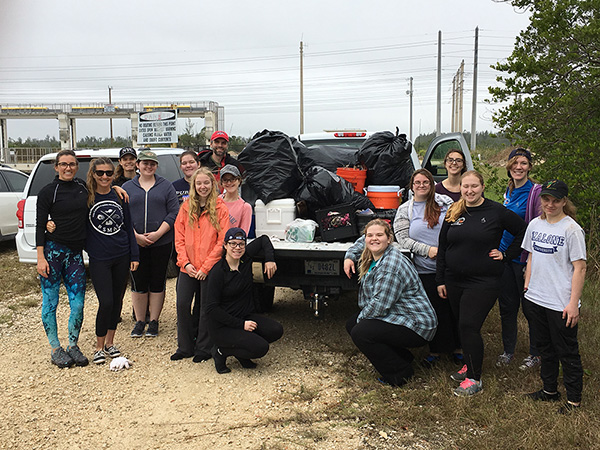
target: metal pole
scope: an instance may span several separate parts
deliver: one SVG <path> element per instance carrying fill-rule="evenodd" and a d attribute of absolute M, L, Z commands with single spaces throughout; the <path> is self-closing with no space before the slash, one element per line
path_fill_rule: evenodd
<path fill-rule="evenodd" d="M 304 111 L 303 88 L 303 43 L 301 40 L 300 45 L 300 134 L 304 134 Z"/>
<path fill-rule="evenodd" d="M 409 115 L 410 119 L 409 120 L 409 138 L 412 143 L 413 139 L 413 77 L 410 77 L 409 82 L 410 80 L 409 95 L 409 105 L 410 111 Z"/>
<path fill-rule="evenodd" d="M 475 151 L 476 147 L 476 133 L 477 105 L 477 89 L 478 67 L 478 37 L 479 31 L 477 26 L 475 32 L 474 59 L 473 82 L 473 92 L 471 126 L 471 152 Z"/>
<path fill-rule="evenodd" d="M 112 117 L 108 120 L 110 120 L 110 132 L 111 146 L 114 142 L 113 131 L 113 122 Z M 108 86 L 108 92 L 109 100 L 108 98 L 109 104 L 110 105 L 112 105 L 112 95 L 111 97 L 112 87 L 110 86 Z"/>
<path fill-rule="evenodd" d="M 441 133 L 441 49 L 442 33 L 440 29 L 438 32 L 438 56 L 437 79 L 437 103 L 436 126 L 436 136 L 439 136 Z"/>

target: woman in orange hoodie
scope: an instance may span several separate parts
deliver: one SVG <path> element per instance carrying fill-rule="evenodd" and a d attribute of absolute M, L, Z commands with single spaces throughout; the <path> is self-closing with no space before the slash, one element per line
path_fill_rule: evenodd
<path fill-rule="evenodd" d="M 229 226 L 229 215 L 227 207 L 222 199 L 218 197 L 217 183 L 211 171 L 202 166 L 191 176 L 189 198 L 182 204 L 175 222 L 175 246 L 177 253 L 177 265 L 181 268 L 177 283 L 177 331 L 178 347 L 176 352 L 171 356 L 171 360 L 178 360 L 194 356 L 193 361 L 198 362 L 210 359 L 211 344 L 209 339 L 204 308 L 204 288 L 207 275 L 215 263 L 220 260 L 222 253 L 222 243 Z M 192 308 L 192 298 L 200 298 L 200 315 L 196 324 Z"/>

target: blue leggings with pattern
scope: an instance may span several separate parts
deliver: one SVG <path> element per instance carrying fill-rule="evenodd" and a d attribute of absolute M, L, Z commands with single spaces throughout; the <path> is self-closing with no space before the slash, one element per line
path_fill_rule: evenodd
<path fill-rule="evenodd" d="M 85 268 L 81 251 L 77 252 L 61 244 L 51 241 L 46 241 L 44 248 L 44 254 L 50 268 L 48 278 L 40 277 L 43 298 L 42 307 L 42 321 L 52 349 L 60 347 L 57 330 L 56 312 L 59 300 L 60 283 L 62 278 L 68 295 L 70 308 L 70 315 L 68 324 L 69 346 L 76 346 L 83 320 L 86 279 Z"/>

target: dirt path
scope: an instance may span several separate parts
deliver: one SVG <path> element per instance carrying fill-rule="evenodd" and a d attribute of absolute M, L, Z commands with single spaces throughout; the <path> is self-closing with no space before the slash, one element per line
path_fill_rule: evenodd
<path fill-rule="evenodd" d="M 159 338 L 133 339 L 128 336 L 132 327 L 130 298 L 126 296 L 122 322 L 117 333 L 116 344 L 135 363 L 131 369 L 116 373 L 109 370 L 108 364 L 60 370 L 49 363 L 49 347 L 40 320 L 40 307 L 27 308 L 12 325 L 0 328 L 0 353 L 3 357 L 0 373 L 2 384 L 2 408 L 0 412 L 0 448 L 14 449 L 62 448 L 167 449 L 219 449 L 224 448 L 279 449 L 398 448 L 398 445 L 351 421 L 335 420 L 328 416 L 328 410 L 336 405 L 344 395 L 343 368 L 355 352 L 344 330 L 345 318 L 355 306 L 356 298 L 346 298 L 332 304 L 323 320 L 314 320 L 300 293 L 278 288 L 276 292 L 276 308 L 271 316 L 284 324 L 284 339 L 272 345 L 271 350 L 255 370 L 245 370 L 234 360 L 228 361 L 233 373 L 217 375 L 212 361 L 196 364 L 189 359 L 173 362 L 168 359 L 176 348 L 174 279 L 168 281 L 167 299 L 161 319 Z M 95 340 L 94 325 L 97 303 L 93 292 L 88 291 L 80 347 L 91 360 Z M 66 298 L 61 297 L 58 314 L 60 339 L 65 341 L 68 310 Z"/>

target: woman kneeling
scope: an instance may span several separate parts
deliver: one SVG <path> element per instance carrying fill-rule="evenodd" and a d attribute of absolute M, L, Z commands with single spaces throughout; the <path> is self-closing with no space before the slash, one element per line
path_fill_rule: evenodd
<path fill-rule="evenodd" d="M 414 373 L 411 363 L 414 358 L 409 349 L 424 346 L 434 337 L 437 324 L 437 318 L 425 292 L 414 266 L 399 250 L 391 245 L 393 237 L 389 224 L 380 219 L 375 219 L 366 225 L 364 235 L 347 251 L 343 267 L 348 278 L 355 272 L 355 263 L 358 262 L 360 287 L 358 301 L 361 311 L 350 318 L 346 325 L 347 330 L 356 346 L 364 353 L 382 377 L 380 380 L 393 386 L 402 386 Z"/>
<path fill-rule="evenodd" d="M 268 278 L 272 277 L 276 270 L 273 247 L 268 237 L 263 235 L 254 240 L 246 246 L 246 232 L 240 228 L 232 228 L 227 231 L 224 241 L 224 251 L 222 259 L 214 265 L 207 277 L 206 313 L 208 318 L 209 335 L 214 343 L 212 354 L 217 372 L 221 374 L 231 372 L 226 363 L 226 357 L 235 356 L 244 368 L 253 368 L 257 366 L 251 359 L 263 357 L 268 351 L 269 344 L 281 338 L 283 331 L 281 324 L 272 319 L 255 314 L 252 294 L 253 288 L 252 258 L 262 256 L 265 261 L 265 273 Z"/>

